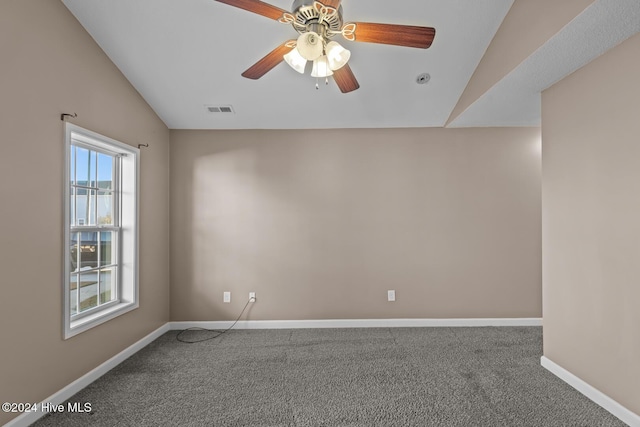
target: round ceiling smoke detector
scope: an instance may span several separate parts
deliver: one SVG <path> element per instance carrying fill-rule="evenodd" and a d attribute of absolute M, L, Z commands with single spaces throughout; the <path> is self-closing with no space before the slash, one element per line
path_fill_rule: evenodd
<path fill-rule="evenodd" d="M 416 81 L 419 84 L 423 85 L 428 83 L 429 82 L 431 77 L 430 74 L 426 73 L 424 73 L 417 76 Z"/>

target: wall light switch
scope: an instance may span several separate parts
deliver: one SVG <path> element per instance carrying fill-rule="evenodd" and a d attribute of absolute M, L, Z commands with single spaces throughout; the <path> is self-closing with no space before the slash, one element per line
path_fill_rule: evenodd
<path fill-rule="evenodd" d="M 395 290 L 388 290 L 388 301 L 390 301 L 391 302 L 396 300 Z"/>
<path fill-rule="evenodd" d="M 223 295 L 223 302 L 226 303 L 230 303 L 231 301 L 231 292 L 224 292 Z"/>

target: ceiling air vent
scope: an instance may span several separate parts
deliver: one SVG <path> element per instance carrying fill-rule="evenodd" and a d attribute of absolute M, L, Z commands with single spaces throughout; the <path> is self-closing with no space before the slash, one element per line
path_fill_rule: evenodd
<path fill-rule="evenodd" d="M 216 113 L 233 114 L 234 112 L 233 107 L 229 105 L 208 105 L 206 106 L 205 106 L 208 112 L 212 113 Z"/>

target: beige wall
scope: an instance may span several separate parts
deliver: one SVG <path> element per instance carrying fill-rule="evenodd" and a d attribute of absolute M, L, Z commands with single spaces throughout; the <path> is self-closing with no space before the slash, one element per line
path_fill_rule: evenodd
<path fill-rule="evenodd" d="M 544 355 L 636 413 L 640 414 L 640 107 L 640 35 L 636 35 L 544 92 L 542 113 L 543 153 L 543 244 Z"/>
<path fill-rule="evenodd" d="M 590 5 L 595 0 L 515 0 L 515 1 L 497 32 L 448 120 L 449 124 L 499 81 L 512 71 L 534 52 L 556 34 L 568 23 Z"/>
<path fill-rule="evenodd" d="M 0 217 L 0 288 L 0 324 L 2 328 L 2 349 L 0 353 L 0 402 L 38 402 L 51 395 L 166 322 L 169 316 L 168 259 L 168 130 L 59 0 L 1 0 L 0 5 Z M 140 308 L 65 341 L 62 337 L 62 249 L 63 229 L 62 208 L 64 150 L 62 112 L 77 112 L 79 116 L 74 123 L 130 144 L 149 143 L 150 147 L 141 153 Z M 7 422 L 12 416 L 0 412 L 0 424 Z"/>
<path fill-rule="evenodd" d="M 235 318 L 246 302 L 250 291 L 257 292 L 258 302 L 252 306 L 248 319 L 412 318 L 541 317 L 540 133 L 538 129 L 429 129 L 294 131 L 171 131 L 171 320 L 218 320 Z M 386 302 L 386 290 L 396 289 L 397 303 Z M 232 291 L 232 304 L 222 304 L 222 291 Z"/>

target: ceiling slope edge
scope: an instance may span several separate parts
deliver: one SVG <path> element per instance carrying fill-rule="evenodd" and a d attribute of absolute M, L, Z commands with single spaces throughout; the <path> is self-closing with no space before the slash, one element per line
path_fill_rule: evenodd
<path fill-rule="evenodd" d="M 560 2 L 556 0 L 537 0 L 533 2 L 526 0 L 516 0 L 512 5 L 494 37 L 485 52 L 472 77 L 447 120 L 446 125 L 453 121 L 492 87 L 520 65 L 525 60 L 596 0 L 568 0 Z"/>
<path fill-rule="evenodd" d="M 450 123 L 446 127 L 495 127 L 540 126 L 541 109 L 541 93 L 546 89 L 607 51 L 640 31 L 640 3 L 636 0 L 598 0 L 588 7 L 511 72 L 493 86 Z"/>

